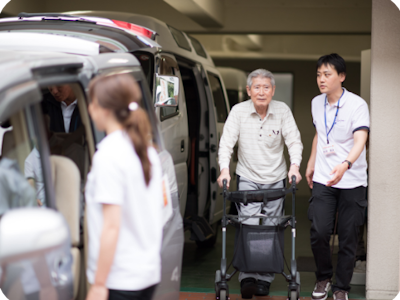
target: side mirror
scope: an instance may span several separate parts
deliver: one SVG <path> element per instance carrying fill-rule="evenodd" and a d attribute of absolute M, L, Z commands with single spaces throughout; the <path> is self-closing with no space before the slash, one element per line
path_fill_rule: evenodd
<path fill-rule="evenodd" d="M 21 208 L 11 210 L 4 214 L 0 220 L 0 263 L 2 276 L 0 286 L 6 297 L 18 300 L 25 299 L 28 294 L 36 293 L 49 299 L 72 299 L 73 295 L 72 261 L 70 236 L 68 226 L 62 215 L 50 209 L 38 208 Z M 64 295 L 60 298 L 56 295 Z"/>
<path fill-rule="evenodd" d="M 175 76 L 170 76 L 160 75 L 156 74 L 156 82 L 155 103 L 155 107 L 174 107 L 178 106 L 179 84 L 179 78 Z"/>

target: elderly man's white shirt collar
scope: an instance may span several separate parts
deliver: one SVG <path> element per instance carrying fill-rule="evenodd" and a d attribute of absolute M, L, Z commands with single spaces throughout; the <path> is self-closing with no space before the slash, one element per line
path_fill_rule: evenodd
<path fill-rule="evenodd" d="M 339 102 L 339 107 L 341 108 L 344 104 L 346 102 L 347 94 L 348 96 L 348 91 L 343 86 L 342 90 L 343 88 L 343 94 L 340 100 L 340 104 L 339 101 L 334 104 L 333 106 L 337 107 Z M 328 105 L 328 102 L 326 94 L 322 94 L 325 95 L 325 105 Z"/>
<path fill-rule="evenodd" d="M 274 107 L 273 109 L 274 105 L 273 104 L 274 100 L 271 100 L 271 101 L 268 105 L 266 117 L 268 117 L 269 114 L 274 114 Z M 254 114 L 252 113 L 258 114 L 255 108 L 253 101 L 250 98 L 250 114 Z"/>
<path fill-rule="evenodd" d="M 73 105 L 71 106 L 76 105 L 77 105 L 77 98 L 76 100 L 69 105 L 68 105 L 63 101 L 62 100 L 61 105 L 65 106 L 66 107 Z"/>

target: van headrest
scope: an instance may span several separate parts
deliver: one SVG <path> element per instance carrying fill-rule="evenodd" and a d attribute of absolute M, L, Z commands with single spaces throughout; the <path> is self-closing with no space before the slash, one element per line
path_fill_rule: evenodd
<path fill-rule="evenodd" d="M 6 131 L 3 136 L 2 150 L 1 155 L 7 157 L 11 158 L 11 159 L 15 157 L 10 157 L 8 156 L 11 155 L 11 151 L 16 148 L 16 143 L 14 138 L 13 131 Z M 14 155 L 15 156 L 15 152 Z"/>

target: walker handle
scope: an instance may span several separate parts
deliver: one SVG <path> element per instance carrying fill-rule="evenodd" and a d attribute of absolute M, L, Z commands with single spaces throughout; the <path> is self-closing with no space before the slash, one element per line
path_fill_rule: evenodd
<path fill-rule="evenodd" d="M 226 192 L 227 188 L 227 179 L 223 179 L 223 188 L 224 194 Z"/>
<path fill-rule="evenodd" d="M 293 174 L 291 178 L 292 182 L 292 188 L 294 188 L 295 190 L 296 186 L 296 176 L 294 175 Z"/>

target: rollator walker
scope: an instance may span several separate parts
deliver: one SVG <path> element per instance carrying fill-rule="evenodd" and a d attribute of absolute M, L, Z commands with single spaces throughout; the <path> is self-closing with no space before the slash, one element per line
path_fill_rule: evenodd
<path fill-rule="evenodd" d="M 296 227 L 295 209 L 296 177 L 292 175 L 292 184 L 289 189 L 284 188 L 244 191 L 229 192 L 227 189 L 227 181 L 223 179 L 223 196 L 224 200 L 223 205 L 222 232 L 222 250 L 221 269 L 216 271 L 215 280 L 215 285 L 216 299 L 221 300 L 229 299 L 229 290 L 228 281 L 235 275 L 237 271 L 251 273 L 279 273 L 283 275 L 288 283 L 288 300 L 299 300 L 300 288 L 300 275 L 297 269 L 297 263 L 295 259 L 295 249 Z M 241 203 L 245 204 L 257 202 L 263 202 L 265 206 L 268 201 L 274 201 L 286 196 L 288 194 L 292 194 L 292 214 L 275 217 L 267 217 L 263 212 L 250 216 L 242 215 L 238 208 L 238 215 L 234 215 L 226 214 L 226 201 L 229 200 L 237 205 Z M 236 227 L 235 247 L 232 262 L 227 267 L 226 248 L 226 231 L 227 225 L 232 225 Z M 292 247 L 290 269 L 284 257 L 284 231 L 289 225 L 292 229 Z M 242 223 L 251 218 L 266 219 L 267 225 L 247 225 Z M 232 264 L 234 269 L 232 273 L 228 275 L 227 271 Z M 284 273 L 284 263 L 286 263 L 288 274 Z"/>

